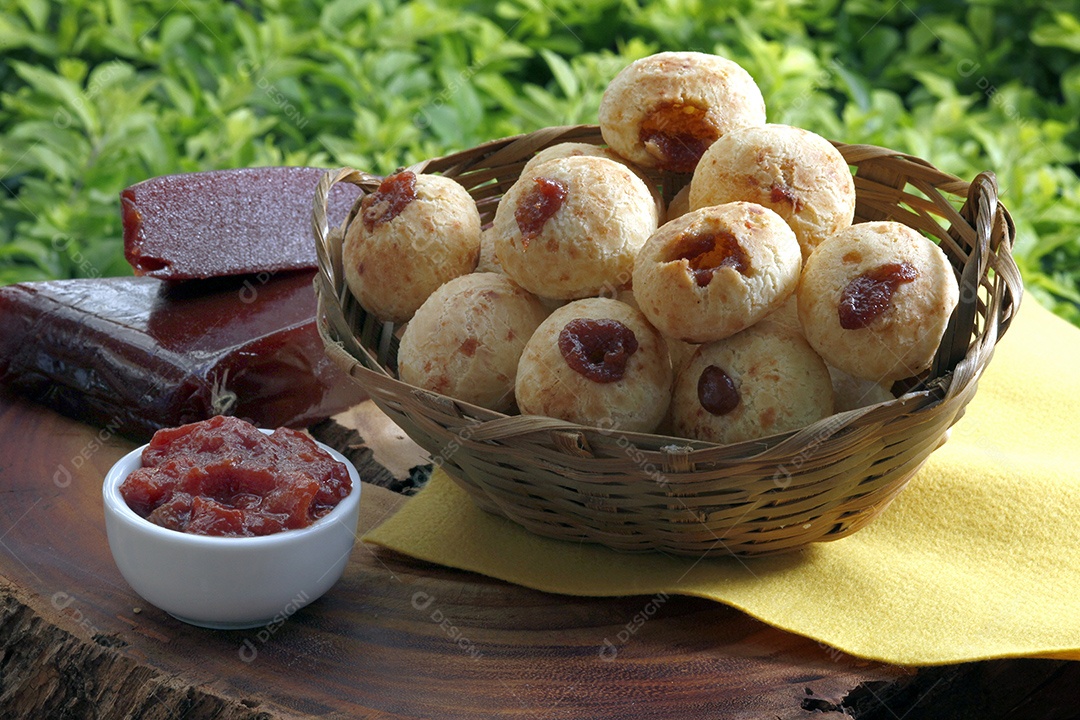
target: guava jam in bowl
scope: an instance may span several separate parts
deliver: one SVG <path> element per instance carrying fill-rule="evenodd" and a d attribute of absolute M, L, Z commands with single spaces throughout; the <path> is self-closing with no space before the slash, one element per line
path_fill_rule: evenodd
<path fill-rule="evenodd" d="M 132 588 L 148 602 L 189 624 L 221 629 L 253 628 L 281 620 L 324 594 L 341 577 L 355 541 L 361 488 L 357 471 L 342 454 L 293 430 L 261 430 L 234 418 L 218 418 L 158 432 L 150 443 L 127 454 L 110 469 L 102 486 L 108 542 L 118 569 Z"/>

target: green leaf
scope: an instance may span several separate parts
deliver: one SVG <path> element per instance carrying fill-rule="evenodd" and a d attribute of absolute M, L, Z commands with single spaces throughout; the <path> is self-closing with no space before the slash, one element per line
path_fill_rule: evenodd
<path fill-rule="evenodd" d="M 22 9 L 24 14 L 30 22 L 31 27 L 37 32 L 43 32 L 46 27 L 49 15 L 49 3 L 45 0 L 19 0 L 18 4 Z"/>
<path fill-rule="evenodd" d="M 86 78 L 88 71 L 88 66 L 86 62 L 77 58 L 60 58 L 57 62 L 57 67 L 58 75 L 69 80 L 77 85 L 81 84 Z"/>
<path fill-rule="evenodd" d="M 861 110 L 865 111 L 869 109 L 871 104 L 870 98 L 871 90 L 870 86 L 866 79 L 853 72 L 847 67 L 837 62 L 830 67 L 842 80 L 849 94 Z"/>
<path fill-rule="evenodd" d="M 40 36 L 31 32 L 20 20 L 0 13 L 0 50 L 6 53 L 25 47 L 30 47 L 42 53 L 40 45 L 35 48 L 35 43 L 42 43 L 44 39 Z M 43 54 L 47 54 L 49 50 L 45 50 Z"/>
<path fill-rule="evenodd" d="M 72 114 L 88 132 L 96 136 L 99 131 L 99 124 L 95 110 L 82 90 L 71 81 L 47 70 L 20 62 L 12 63 L 17 73 L 32 87 L 60 103 L 60 107 L 55 108 L 54 118 L 59 126 L 71 124 Z"/>
<path fill-rule="evenodd" d="M 363 13 L 370 2 L 359 2 L 355 0 L 332 0 L 323 7 L 319 19 L 319 26 L 322 32 L 331 37 L 342 37 L 343 29 L 349 26 L 357 17 Z"/>
<path fill-rule="evenodd" d="M 934 24 L 932 29 L 933 33 L 940 43 L 952 57 L 974 59 L 979 56 L 979 46 L 971 32 L 958 22 L 939 22 Z"/>
<path fill-rule="evenodd" d="M 1080 110 L 1080 63 L 1072 67 L 1062 75 L 1060 83 L 1062 93 L 1069 107 L 1073 109 L 1074 113 Z"/>
<path fill-rule="evenodd" d="M 1037 26 L 1032 32 L 1030 36 L 1033 43 L 1038 46 L 1049 47 L 1058 47 L 1075 52 L 1080 53 L 1080 20 L 1068 13 L 1058 12 L 1054 14 L 1054 20 Z"/>
<path fill-rule="evenodd" d="M 928 72 L 919 71 L 914 74 L 923 86 L 936 98 L 940 100 L 945 100 L 955 98 L 957 93 L 953 80 L 943 76 Z"/>
<path fill-rule="evenodd" d="M 879 25 L 871 29 L 866 35 L 864 41 L 860 43 L 860 47 L 863 51 L 868 65 L 873 68 L 881 68 L 888 64 L 895 56 L 896 52 L 902 43 L 902 36 L 895 28 Z"/>
<path fill-rule="evenodd" d="M 981 48 L 990 49 L 994 41 L 995 19 L 994 8 L 988 5 L 972 5 L 967 12 L 967 24 Z"/>
<path fill-rule="evenodd" d="M 183 44 L 195 31 L 196 25 L 195 19 L 187 15 L 174 15 L 167 16 L 161 23 L 161 31 L 158 39 L 165 52 Z"/>
<path fill-rule="evenodd" d="M 128 0 L 108 0 L 109 12 L 111 23 L 111 28 L 114 33 L 126 39 L 133 39 L 132 22 L 130 8 Z"/>
<path fill-rule="evenodd" d="M 566 97 L 576 97 L 579 93 L 579 85 L 576 76 L 568 63 L 561 57 L 552 51 L 545 49 L 541 49 L 540 53 L 551 70 L 556 81 Z"/>
<path fill-rule="evenodd" d="M 9 261 L 31 263 L 41 270 L 49 270 L 50 254 L 46 247 L 38 243 L 28 240 L 13 240 L 0 246 L 0 262 Z"/>

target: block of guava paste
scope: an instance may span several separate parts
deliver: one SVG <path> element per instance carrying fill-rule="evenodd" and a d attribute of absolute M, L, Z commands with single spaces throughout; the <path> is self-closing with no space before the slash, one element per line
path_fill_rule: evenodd
<path fill-rule="evenodd" d="M 170 175 L 151 178 L 125 189 L 121 194 L 125 257 L 137 274 L 172 280 L 199 279 L 232 275 L 316 268 L 317 264 L 311 220 L 314 189 L 325 170 L 306 167 L 261 167 Z M 340 182 L 331 191 L 328 206 L 328 219 L 333 227 L 345 218 L 360 192 L 356 186 Z"/>
<path fill-rule="evenodd" d="M 172 284 L 152 278 L 129 277 L 24 283 L 0 288 L 0 383 L 70 416 L 137 439 L 146 439 L 156 430 L 223 414 L 238 416 L 263 427 L 304 426 L 360 403 L 366 395 L 327 358 L 316 328 L 312 271 L 270 274 Z"/>

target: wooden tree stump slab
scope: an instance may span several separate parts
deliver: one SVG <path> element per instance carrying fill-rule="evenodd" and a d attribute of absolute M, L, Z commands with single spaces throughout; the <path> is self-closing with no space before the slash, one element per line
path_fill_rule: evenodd
<path fill-rule="evenodd" d="M 919 671 L 860 661 L 809 640 L 773 629 L 735 610 L 707 601 L 682 597 L 578 598 L 540 593 L 473 574 L 438 567 L 358 543 L 341 582 L 324 597 L 277 624 L 248 631 L 213 631 L 185 625 L 141 600 L 125 583 L 112 561 L 104 531 L 100 484 L 110 465 L 134 446 L 105 428 L 84 425 L 0 393 L 0 714 L 4 717 L 81 718 L 405 718 L 726 718 L 901 717 L 948 681 L 985 664 Z M 1062 662 L 1011 661 L 1028 674 L 996 672 L 996 677 L 1021 677 L 1032 688 L 1076 681 Z M 383 488 L 364 485 L 360 533 L 388 517 L 405 499 Z M 635 615 L 645 612 L 651 617 L 631 633 Z M 378 416 L 362 413 L 370 431 Z"/>

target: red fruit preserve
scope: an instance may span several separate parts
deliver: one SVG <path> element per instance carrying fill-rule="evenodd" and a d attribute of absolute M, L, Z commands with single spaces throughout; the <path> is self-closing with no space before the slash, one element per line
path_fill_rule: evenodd
<path fill-rule="evenodd" d="M 523 239 L 523 246 L 527 248 L 530 241 L 540 235 L 546 223 L 562 206 L 567 196 L 569 189 L 565 182 L 556 178 L 536 177 L 533 186 L 523 195 L 515 212 L 515 218 Z"/>
<path fill-rule="evenodd" d="M 621 380 L 624 376 L 630 359 L 639 347 L 635 334 L 629 327 L 616 320 L 579 318 L 569 321 L 560 333 L 558 340 L 559 349 L 567 365 L 579 374 L 596 383 L 609 383 Z"/>
<path fill-rule="evenodd" d="M 238 537 L 260 536 L 308 526 L 331 511 L 351 492 L 352 484 L 347 468 L 298 431 L 280 428 L 268 435 L 238 418 L 217 416 L 205 421 L 158 431 L 142 454 L 142 467 L 133 471 L 121 485 L 120 494 L 135 513 L 160 526 L 193 534 Z"/>

